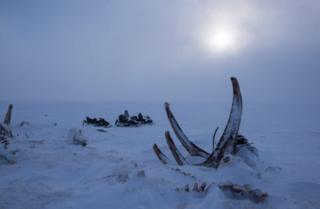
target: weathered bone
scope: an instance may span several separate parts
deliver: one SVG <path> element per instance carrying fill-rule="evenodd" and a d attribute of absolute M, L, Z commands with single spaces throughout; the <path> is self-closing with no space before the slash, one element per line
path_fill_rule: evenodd
<path fill-rule="evenodd" d="M 178 164 L 179 165 L 189 164 L 186 161 L 186 160 L 182 154 L 180 153 L 171 137 L 170 133 L 168 132 L 170 131 L 166 131 L 165 133 L 165 137 L 168 145 L 170 149 L 173 156 Z"/>
<path fill-rule="evenodd" d="M 215 167 L 215 168 L 219 166 L 219 163 L 228 149 L 229 148 L 233 149 L 234 147 L 240 126 L 241 119 L 242 113 L 242 98 L 239 84 L 236 78 L 232 77 L 231 79 L 233 88 L 233 101 L 229 117 L 228 122 L 220 139 L 216 148 L 202 165 L 210 167 Z"/>
<path fill-rule="evenodd" d="M 0 159 L 10 164 L 12 164 L 16 163 L 16 160 L 14 154 L 16 154 L 8 150 L 8 146 L 10 142 L 10 140 L 13 136 L 12 132 L 10 128 L 11 118 L 13 105 L 10 104 L 8 108 L 8 110 L 5 116 L 4 121 L 3 123 L 0 123 L 0 144 L 3 144 L 3 146 L 0 146 Z"/>
<path fill-rule="evenodd" d="M 0 123 L 0 143 L 3 144 L 5 149 L 7 149 L 8 146 L 10 142 L 10 140 L 13 136 L 12 132 L 8 125 L 4 124 L 5 123 Z"/>
<path fill-rule="evenodd" d="M 197 156 L 201 157 L 205 159 L 203 163 L 193 165 L 203 166 L 217 168 L 220 162 L 223 158 L 226 153 L 235 154 L 237 146 L 239 145 L 243 137 L 238 134 L 238 130 L 239 131 L 242 113 L 242 98 L 240 89 L 239 84 L 236 78 L 232 77 L 231 79 L 233 90 L 233 100 L 231 109 L 228 121 L 223 133 L 216 147 L 215 144 L 215 138 L 218 128 L 214 131 L 212 152 L 210 154 L 201 148 L 196 145 L 191 141 L 187 137 L 178 123 L 173 114 L 168 103 L 165 103 L 165 110 L 167 114 L 168 119 L 173 130 L 179 140 L 183 146 L 188 152 L 192 156 Z M 179 151 L 175 145 L 169 133 L 170 132 L 165 132 L 166 140 L 169 147 L 173 156 L 178 164 L 179 165 L 189 164 L 184 157 Z M 153 148 L 160 161 L 164 163 L 168 162 L 167 155 L 163 154 L 156 144 L 155 144 Z M 244 144 L 249 146 L 249 143 Z"/>
<path fill-rule="evenodd" d="M 248 185 L 241 185 L 229 183 L 218 184 L 219 189 L 225 193 L 228 196 L 232 198 L 239 199 L 248 199 L 256 203 L 263 202 L 268 196 L 269 195 L 265 192 L 263 192 L 259 189 L 253 189 Z"/>
<path fill-rule="evenodd" d="M 164 154 L 163 154 L 157 145 L 158 144 L 154 144 L 153 147 L 153 149 L 157 156 L 160 161 L 164 164 L 166 164 L 170 161 L 168 157 Z"/>
<path fill-rule="evenodd" d="M 244 185 L 229 183 L 223 183 L 215 184 L 217 183 L 212 183 L 206 184 L 208 183 L 204 182 L 201 184 L 197 182 L 196 182 L 192 184 L 186 184 L 185 186 L 181 187 L 177 187 L 175 190 L 179 192 L 193 192 L 205 194 L 213 187 L 217 187 L 227 196 L 233 199 L 239 199 L 237 200 L 247 199 L 253 202 L 258 203 L 265 201 L 268 196 L 269 195 L 265 192 L 264 192 L 259 189 L 253 189 L 248 185 Z"/>
<path fill-rule="evenodd" d="M 7 112 L 4 119 L 4 124 L 8 125 L 9 126 L 11 122 L 11 118 L 13 106 L 11 103 L 8 108 Z"/>
<path fill-rule="evenodd" d="M 217 145 L 215 147 L 215 137 L 219 128 L 215 130 L 212 141 L 212 150 L 211 154 L 208 153 L 189 140 L 179 125 L 170 109 L 168 103 L 165 103 L 165 109 L 171 126 L 177 137 L 183 146 L 189 153 L 192 156 L 198 156 L 205 159 L 203 163 L 197 164 L 193 164 L 191 165 L 204 166 L 218 168 L 221 161 L 226 162 L 230 159 L 230 155 L 235 155 L 241 149 L 246 148 L 254 154 L 257 154 L 256 149 L 250 144 L 246 138 L 238 134 L 239 131 L 242 113 L 242 98 L 239 85 L 236 78 L 232 77 L 231 79 L 233 88 L 233 100 L 231 109 L 227 124 L 221 137 Z M 249 186 L 230 183 L 210 184 L 203 183 L 201 186 L 196 181 L 192 186 L 188 184 L 181 188 L 177 188 L 176 191 L 182 192 L 194 192 L 206 194 L 209 190 L 211 186 L 216 186 L 225 194 L 232 198 L 239 199 L 247 199 L 257 203 L 262 202 L 267 198 L 268 194 L 258 189 L 253 189 Z M 165 134 L 166 141 L 173 156 L 178 165 L 190 165 L 190 164 L 177 148 L 168 130 Z M 170 160 L 166 155 L 162 153 L 158 146 L 154 143 L 153 148 L 157 156 L 162 163 L 167 164 Z M 190 174 L 194 179 L 196 178 Z"/>
<path fill-rule="evenodd" d="M 215 130 L 214 135 L 213 133 L 212 144 L 212 150 L 216 149 L 215 148 L 215 140 L 217 132 L 219 128 L 218 126 Z"/>
<path fill-rule="evenodd" d="M 209 157 L 209 153 L 199 147 L 189 140 L 187 136 L 186 136 L 176 120 L 173 114 L 170 109 L 169 105 L 170 104 L 166 102 L 165 104 L 165 108 L 167 115 L 169 121 L 171 125 L 174 132 L 181 143 L 184 147 L 190 154 L 192 156 L 198 156 L 202 157 L 207 158 Z"/>
<path fill-rule="evenodd" d="M 242 98 L 240 90 L 240 87 L 236 78 L 232 77 L 231 79 L 233 87 L 233 101 L 229 117 L 228 122 L 217 146 L 218 150 L 225 146 L 225 144 L 229 141 L 234 139 L 237 137 L 240 126 L 241 119 L 242 113 Z"/>

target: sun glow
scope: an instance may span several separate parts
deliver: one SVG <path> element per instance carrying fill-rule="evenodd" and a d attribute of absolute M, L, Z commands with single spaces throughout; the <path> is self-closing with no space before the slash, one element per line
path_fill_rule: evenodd
<path fill-rule="evenodd" d="M 213 52 L 217 54 L 225 54 L 234 52 L 238 49 L 240 45 L 238 42 L 238 36 L 237 32 L 234 28 L 221 25 L 223 26 L 218 26 L 210 30 L 206 33 L 205 32 L 204 43 L 205 47 L 212 52 Z"/>
<path fill-rule="evenodd" d="M 234 27 L 233 27 L 227 24 L 216 24 L 215 26 L 207 28 L 203 33 L 202 42 L 203 47 L 207 49 L 207 51 L 211 54 L 222 56 L 226 55 L 233 54 L 238 51 L 238 50 L 243 45 L 241 45 L 239 36 L 241 32 Z"/>

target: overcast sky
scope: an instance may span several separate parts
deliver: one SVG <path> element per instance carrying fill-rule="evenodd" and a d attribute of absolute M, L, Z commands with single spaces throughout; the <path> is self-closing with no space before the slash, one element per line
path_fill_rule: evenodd
<path fill-rule="evenodd" d="M 238 0 L 234 1 L 194 0 L 89 0 L 85 1 L 77 0 L 0 0 L 0 100 L 13 101 L 22 100 L 33 101 L 134 101 L 138 100 L 149 101 L 206 101 L 231 99 L 231 91 L 230 76 L 235 76 L 239 79 L 244 97 L 259 101 L 298 101 L 319 102 L 320 50 L 320 0 L 295 0 L 262 1 Z M 214 39 L 222 29 L 223 37 L 218 40 Z"/>

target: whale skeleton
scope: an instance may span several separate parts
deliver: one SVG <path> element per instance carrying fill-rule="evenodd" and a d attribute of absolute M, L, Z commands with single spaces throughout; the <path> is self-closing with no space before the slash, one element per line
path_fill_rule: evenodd
<path fill-rule="evenodd" d="M 191 156 L 196 156 L 204 159 L 199 163 L 192 163 L 187 160 L 181 153 L 176 146 L 171 136 L 169 131 L 165 131 L 165 138 L 169 148 L 174 158 L 178 165 L 192 165 L 210 167 L 214 168 L 218 168 L 220 163 L 226 155 L 230 154 L 235 155 L 241 148 L 246 148 L 256 154 L 256 149 L 249 143 L 247 139 L 238 133 L 239 131 L 241 120 L 243 106 L 242 101 L 242 97 L 239 84 L 237 79 L 231 76 L 231 80 L 233 89 L 233 99 L 230 113 L 228 121 L 226 126 L 216 146 L 215 145 L 215 138 L 218 128 L 215 131 L 213 137 L 213 147 L 211 152 L 208 152 L 198 146 L 188 139 L 188 138 L 178 123 L 167 102 L 164 104 L 166 113 L 170 124 L 176 136 L 182 145 Z M 158 158 L 162 163 L 167 164 L 170 160 L 160 149 L 157 144 L 153 144 L 153 149 Z"/>

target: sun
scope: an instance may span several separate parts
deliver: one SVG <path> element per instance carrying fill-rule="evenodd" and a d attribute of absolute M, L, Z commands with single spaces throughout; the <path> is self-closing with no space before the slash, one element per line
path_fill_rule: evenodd
<path fill-rule="evenodd" d="M 204 45 L 212 52 L 214 52 L 220 54 L 224 54 L 234 52 L 238 47 L 239 46 L 237 38 L 237 32 L 232 27 L 224 26 L 218 26 L 210 30 L 206 33 L 204 40 L 205 38 Z"/>
<path fill-rule="evenodd" d="M 235 38 L 233 34 L 226 30 L 217 30 L 208 41 L 209 46 L 220 51 L 228 50 L 234 47 L 236 43 L 235 42 Z"/>

